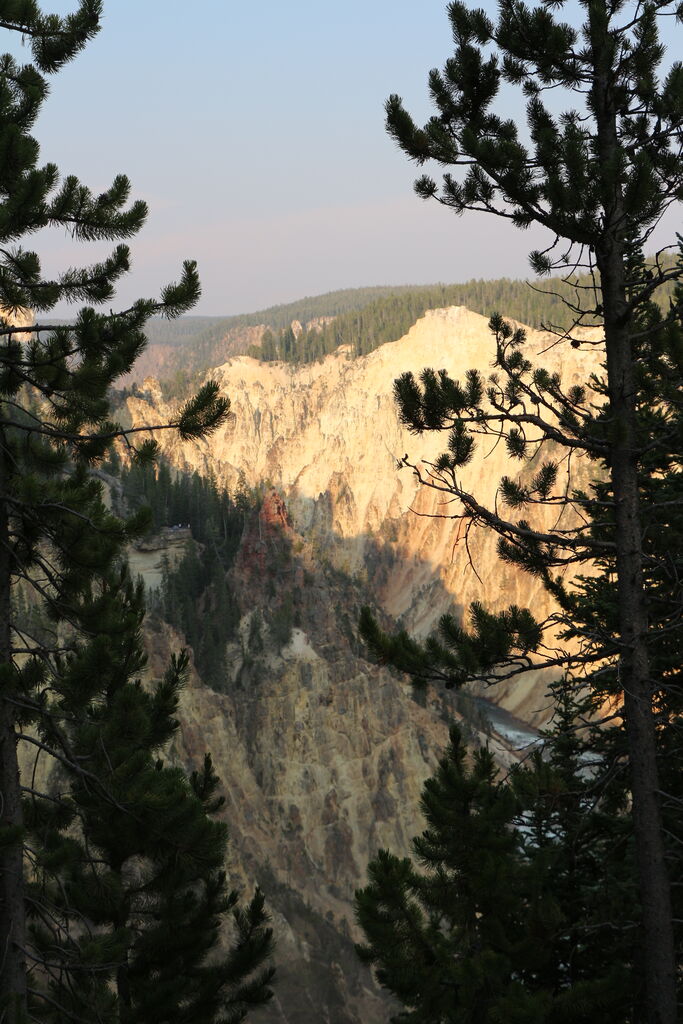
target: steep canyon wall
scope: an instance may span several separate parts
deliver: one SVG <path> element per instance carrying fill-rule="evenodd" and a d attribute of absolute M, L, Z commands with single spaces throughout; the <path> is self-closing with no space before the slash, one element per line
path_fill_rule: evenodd
<path fill-rule="evenodd" d="M 418 703 L 405 682 L 366 661 L 355 637 L 358 608 L 369 597 L 412 632 L 424 633 L 452 606 L 464 611 L 474 599 L 500 609 L 516 601 L 543 617 L 552 609 L 538 583 L 498 562 L 495 539 L 481 530 L 471 534 L 467 551 L 461 528 L 441 495 L 421 488 L 409 470 L 397 468 L 402 456 L 431 461 L 444 447 L 443 436 L 413 437 L 399 424 L 391 390 L 397 375 L 431 366 L 461 378 L 471 366 L 489 374 L 495 348 L 485 319 L 462 308 L 430 311 L 404 338 L 355 361 L 343 350 L 319 363 L 299 368 L 238 357 L 211 371 L 232 402 L 230 420 L 208 442 L 185 445 L 161 435 L 163 451 L 178 469 L 210 473 L 233 490 L 242 482 L 265 489 L 263 508 L 247 525 L 231 580 L 243 617 L 228 653 L 225 685 L 217 692 L 206 687 L 195 673 L 184 696 L 181 734 L 174 753 L 186 763 L 196 763 L 210 749 L 224 783 L 233 842 L 232 875 L 245 886 L 261 883 L 275 912 L 280 972 L 276 1001 L 260 1019 L 286 1023 L 373 1024 L 388 1019 L 388 1005 L 353 954 L 352 895 L 364 883 L 367 861 L 381 845 L 405 854 L 411 836 L 422 830 L 418 796 L 446 741 L 448 719 L 459 715 L 457 696 L 431 693 Z M 558 344 L 548 350 L 550 337 L 530 330 L 528 348 L 550 370 L 562 373 L 565 385 L 585 381 L 594 361 L 593 352 Z M 463 471 L 463 482 L 485 502 L 493 503 L 499 478 L 512 471 L 504 446 L 485 439 L 474 462 Z M 529 675 L 495 690 L 499 702 L 532 724 L 548 719 L 543 681 Z M 137 426 L 164 421 L 171 413 L 150 381 L 144 395 L 127 399 L 128 421 Z M 183 641 L 159 623 L 149 634 L 152 672 L 160 674 L 167 653 Z M 491 738 L 501 765 L 515 756 L 504 740 Z M 283 638 L 274 627 L 285 608 L 293 626 Z M 470 726 L 474 741 L 485 741 L 476 722 Z"/>
<path fill-rule="evenodd" d="M 397 461 L 407 452 L 413 461 L 432 461 L 445 446 L 445 435 L 412 436 L 399 423 L 392 391 L 394 379 L 408 369 L 418 373 L 423 367 L 446 368 L 452 377 L 461 378 L 471 366 L 490 373 L 495 352 L 486 319 L 461 307 L 429 311 L 404 338 L 357 360 L 343 350 L 319 363 L 301 367 L 236 358 L 210 372 L 232 400 L 230 420 L 209 442 L 189 446 L 161 437 L 166 453 L 176 467 L 212 474 L 233 490 L 242 478 L 252 487 L 266 482 L 284 496 L 294 527 L 336 567 L 366 580 L 381 606 L 412 632 L 424 635 L 451 606 L 464 610 L 476 599 L 499 610 L 513 602 L 530 606 L 540 618 L 552 609 L 540 584 L 499 561 L 494 537 L 483 529 L 471 532 L 466 546 L 462 524 L 447 517 L 453 510 L 443 496 L 420 486 L 408 468 L 397 469 Z M 560 374 L 566 386 L 584 381 L 596 365 L 592 347 L 575 349 L 542 332 L 529 330 L 527 348 L 533 360 Z M 461 473 L 462 484 L 484 503 L 493 506 L 500 477 L 519 472 L 519 463 L 511 464 L 504 444 L 483 438 L 476 457 Z M 530 721 L 541 721 L 543 683 L 524 677 L 510 686 L 495 687 L 492 698 Z M 130 419 L 139 425 L 171 414 L 160 402 L 134 398 L 127 401 Z M 571 469 L 574 482 L 584 480 L 590 469 L 575 458 Z"/>

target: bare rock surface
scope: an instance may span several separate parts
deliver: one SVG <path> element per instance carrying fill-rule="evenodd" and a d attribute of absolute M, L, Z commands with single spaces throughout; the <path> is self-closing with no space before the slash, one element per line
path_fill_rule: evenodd
<path fill-rule="evenodd" d="M 413 463 L 430 462 L 445 448 L 446 435 L 413 436 L 398 422 L 392 383 L 402 373 L 431 367 L 461 379 L 472 366 L 487 376 L 493 369 L 495 346 L 485 318 L 462 307 L 428 311 L 401 340 L 383 346 L 364 358 L 352 359 L 342 350 L 318 363 L 299 367 L 238 357 L 210 372 L 231 400 L 230 420 L 206 443 L 185 446 L 167 437 L 160 439 L 172 461 L 180 468 L 212 473 L 232 489 L 243 479 L 253 487 L 267 480 L 285 498 L 293 523 L 325 562 L 366 581 L 381 607 L 417 635 L 426 634 L 446 610 L 466 611 L 474 599 L 498 610 L 512 603 L 527 605 L 542 619 L 553 607 L 539 582 L 500 562 L 496 553 L 496 538 L 484 530 L 472 530 L 466 538 L 463 522 L 449 518 L 456 509 L 444 495 L 419 486 L 409 468 L 398 469 L 398 461 L 407 453 Z M 584 382 L 595 367 L 594 349 L 588 344 L 575 349 L 545 333 L 528 329 L 527 350 L 534 363 L 561 375 L 565 387 Z M 504 443 L 483 437 L 475 458 L 461 473 L 462 484 L 484 504 L 493 506 L 500 477 L 519 473 L 520 463 L 511 464 Z M 546 678 L 537 672 L 492 689 L 487 696 L 534 725 L 547 721 Z M 136 397 L 128 400 L 128 413 L 135 424 L 152 423 L 171 411 Z M 585 461 L 575 457 L 570 466 L 575 486 L 590 473 Z M 530 475 L 539 467 L 532 461 L 524 471 Z"/>
<path fill-rule="evenodd" d="M 460 379 L 471 366 L 489 375 L 495 347 L 484 318 L 459 307 L 428 312 L 404 338 L 355 361 L 344 350 L 304 368 L 237 357 L 210 372 L 232 401 L 230 420 L 208 442 L 184 446 L 164 435 L 159 440 L 176 468 L 210 473 L 233 490 L 242 482 L 267 488 L 262 510 L 247 523 L 231 581 L 243 618 L 227 653 L 226 683 L 216 693 L 194 674 L 183 698 L 181 730 L 172 755 L 194 767 L 209 749 L 222 776 L 232 837 L 231 876 L 248 891 L 258 882 L 267 893 L 278 941 L 279 978 L 274 1002 L 258 1019 L 279 1024 L 377 1024 L 388 1019 L 391 1007 L 354 954 L 353 892 L 364 883 L 368 860 L 381 846 L 403 855 L 423 825 L 418 803 L 422 784 L 433 771 L 447 738 L 447 722 L 463 710 L 456 696 L 430 693 L 418 702 L 406 683 L 364 659 L 356 634 L 358 608 L 369 597 L 410 631 L 425 634 L 446 610 L 465 610 L 474 599 L 498 609 L 519 602 L 543 618 L 552 608 L 538 583 L 498 562 L 495 538 L 480 530 L 466 535 L 443 496 L 420 487 L 409 469 L 397 467 L 406 452 L 414 462 L 433 460 L 446 444 L 444 436 L 413 437 L 399 424 L 392 393 L 394 378 L 430 365 Z M 553 344 L 549 335 L 529 330 L 528 350 L 536 363 L 562 375 L 565 386 L 584 381 L 595 363 L 592 350 Z M 493 503 L 500 476 L 516 473 L 503 445 L 484 438 L 474 461 L 462 471 L 462 482 L 484 502 Z M 486 694 L 531 725 L 546 721 L 550 712 L 539 673 L 531 673 Z M 478 733 L 476 719 L 468 727 L 472 742 L 491 742 L 501 766 L 512 762 L 528 731 L 502 713 L 493 738 Z M 161 422 L 172 413 L 150 381 L 143 393 L 127 399 L 128 417 L 136 426 Z M 163 625 L 148 633 L 152 674 L 161 674 L 168 653 L 183 643 Z M 571 467 L 574 484 L 587 474 L 577 459 Z"/>
<path fill-rule="evenodd" d="M 459 714 L 444 698 L 421 706 L 413 700 L 409 686 L 382 668 L 368 665 L 352 648 L 338 612 L 356 613 L 362 596 L 352 580 L 318 567 L 309 545 L 292 529 L 283 500 L 273 492 L 247 527 L 232 575 L 236 595 L 244 612 L 237 637 L 229 651 L 229 675 L 221 692 L 208 689 L 194 672 L 183 695 L 180 732 L 170 753 L 188 768 L 198 767 L 206 750 L 211 752 L 226 794 L 225 817 L 231 832 L 230 881 L 248 893 L 258 883 L 266 894 L 276 932 L 278 976 L 275 1001 L 253 1019 L 284 1024 L 307 1024 L 312 1020 L 337 1024 L 374 1024 L 388 1019 L 389 1004 L 355 954 L 352 943 L 359 939 L 352 913 L 353 892 L 364 884 L 368 860 L 381 846 L 407 853 L 410 838 L 423 829 L 418 803 L 422 784 L 433 771 L 447 738 L 447 720 Z M 151 676 L 160 676 L 171 652 L 183 643 L 164 623 L 147 631 Z M 295 624 L 285 637 L 275 628 L 283 607 L 291 607 Z"/>

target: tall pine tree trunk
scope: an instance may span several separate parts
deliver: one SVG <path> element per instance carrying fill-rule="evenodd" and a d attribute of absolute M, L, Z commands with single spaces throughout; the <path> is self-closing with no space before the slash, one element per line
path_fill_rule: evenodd
<path fill-rule="evenodd" d="M 593 44 L 597 59 L 592 98 L 597 127 L 597 142 L 603 174 L 605 223 L 601 245 L 595 250 L 602 291 L 610 417 L 611 472 L 616 516 L 616 562 L 620 650 L 620 681 L 624 696 L 624 717 L 629 750 L 634 833 L 641 907 L 642 937 L 647 1024 L 677 1024 L 676 968 L 671 899 L 659 795 L 656 735 L 647 641 L 648 626 L 642 567 L 642 530 L 639 498 L 636 417 L 636 388 L 631 317 L 627 309 L 624 262 L 625 248 L 623 240 L 627 225 L 621 182 L 616 108 L 610 82 L 609 36 L 599 35 L 601 49 Z"/>
<path fill-rule="evenodd" d="M 600 268 L 603 289 L 609 397 L 612 416 L 612 457 L 611 474 L 616 510 L 616 558 L 620 645 L 620 681 L 624 696 L 625 725 L 629 748 L 634 831 L 640 891 L 641 895 L 647 1015 L 648 1024 L 677 1024 L 676 971 L 670 888 L 666 863 L 657 766 L 657 745 L 646 635 L 648 627 L 642 569 L 642 533 L 637 471 L 635 389 L 632 344 L 628 329 L 614 309 L 625 308 L 618 277 L 605 262 Z M 623 282 L 623 260 L 617 262 Z"/>
<path fill-rule="evenodd" d="M 10 554 L 7 504 L 3 499 L 7 491 L 7 468 L 5 458 L 4 439 L 0 429 L 0 663 L 3 673 L 0 683 L 0 1023 L 5 1024 L 24 1024 L 26 1003 L 25 938 L 25 913 L 23 883 L 23 845 L 21 833 L 23 822 L 15 727 L 15 710 L 9 699 L 12 692 L 10 669 L 12 658 L 10 603 L 11 558 Z"/>

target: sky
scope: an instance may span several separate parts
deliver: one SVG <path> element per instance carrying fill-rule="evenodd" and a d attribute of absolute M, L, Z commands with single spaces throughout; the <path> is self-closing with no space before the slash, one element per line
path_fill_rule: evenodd
<path fill-rule="evenodd" d="M 453 50 L 444 0 L 288 0 L 260 0 L 259 4 L 226 0 L 105 0 L 102 31 L 72 63 L 52 78 L 50 94 L 35 128 L 42 160 L 55 162 L 63 174 L 72 173 L 98 193 L 121 171 L 130 177 L 133 197 L 145 199 L 151 209 L 147 223 L 131 244 L 133 269 L 117 290 L 116 309 L 139 297 L 151 297 L 178 275 L 183 258 L 198 260 L 203 295 L 195 313 L 226 316 L 341 288 L 380 284 L 448 282 L 528 274 L 528 252 L 546 241 L 542 233 L 521 232 L 484 214 L 456 215 L 413 194 L 412 183 L 418 172 L 384 131 L 383 103 L 390 93 L 399 93 L 418 123 L 431 116 L 426 79 L 430 68 L 441 65 Z M 76 245 L 61 231 L 49 230 L 35 237 L 45 270 L 53 272 L 103 255 L 112 245 Z M 519 97 L 510 94 L 497 109 L 522 121 L 523 110 Z M 43 9 L 63 14 L 73 9 L 77 0 L 44 0 Z"/>

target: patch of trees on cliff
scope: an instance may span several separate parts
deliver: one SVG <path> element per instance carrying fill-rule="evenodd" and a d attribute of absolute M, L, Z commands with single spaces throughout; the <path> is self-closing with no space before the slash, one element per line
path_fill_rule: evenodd
<path fill-rule="evenodd" d="M 157 532 L 165 528 L 189 527 L 192 537 L 187 543 L 182 557 L 174 563 L 164 555 L 161 586 L 148 601 L 151 614 L 162 618 L 178 631 L 192 648 L 196 667 L 205 683 L 215 689 L 224 688 L 226 675 L 225 649 L 240 620 L 240 611 L 227 575 L 235 560 L 247 516 L 253 509 L 257 499 L 242 488 L 234 497 L 214 480 L 197 474 L 173 474 L 165 461 L 155 467 L 130 464 L 119 471 L 120 493 L 119 501 L 128 509 L 148 508 L 151 515 L 151 531 Z"/>
<path fill-rule="evenodd" d="M 335 351 L 341 346 L 349 346 L 354 357 L 366 355 L 383 344 L 399 340 L 427 310 L 461 305 L 476 313 L 489 316 L 492 310 L 504 311 L 504 315 L 527 325 L 539 328 L 550 326 L 564 330 L 571 326 L 572 316 L 566 303 L 576 301 L 577 287 L 584 288 L 591 282 L 585 277 L 578 277 L 575 285 L 560 278 L 544 282 L 539 288 L 524 281 L 505 278 L 494 280 L 473 280 L 462 284 L 438 285 L 398 290 L 394 293 L 376 298 L 362 309 L 347 312 L 321 327 L 315 326 L 296 334 L 289 323 L 278 332 L 266 328 L 260 346 L 251 346 L 248 351 L 249 356 L 266 361 L 279 360 L 296 364 L 314 362 Z M 602 322 L 598 316 L 585 319 L 583 326 L 593 326 Z M 662 288 L 659 301 L 667 301 L 672 293 L 670 288 Z"/>
<path fill-rule="evenodd" d="M 242 613 L 230 573 L 240 547 L 247 522 L 260 512 L 267 484 L 253 490 L 242 484 L 233 495 L 212 477 L 174 472 L 163 460 L 154 466 L 123 465 L 115 458 L 107 468 L 119 481 L 112 489 L 114 506 L 121 512 L 147 512 L 150 518 L 149 538 L 161 531 L 172 531 L 159 539 L 159 545 L 167 548 L 161 557 L 162 573 L 159 589 L 152 591 L 147 600 L 152 628 L 161 620 L 171 625 L 192 648 L 194 663 L 203 682 L 214 690 L 224 691 L 232 674 L 226 660 L 228 643 L 236 639 Z M 247 657 L 250 661 L 263 650 L 265 637 L 278 650 L 290 643 L 293 627 L 301 625 L 302 591 L 291 580 L 298 553 L 287 536 L 276 528 L 268 544 L 268 554 L 263 571 L 263 599 L 260 603 L 253 593 L 249 597 L 255 602 L 246 640 Z M 174 558 L 168 543 L 177 529 L 179 538 L 187 537 L 181 556 Z"/>

